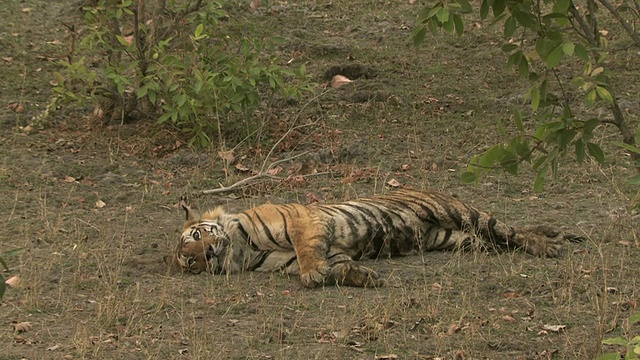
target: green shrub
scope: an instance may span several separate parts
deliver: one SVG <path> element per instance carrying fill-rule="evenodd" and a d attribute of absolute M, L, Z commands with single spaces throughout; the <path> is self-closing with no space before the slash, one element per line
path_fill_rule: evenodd
<path fill-rule="evenodd" d="M 106 121 L 123 121 L 130 117 L 156 118 L 159 123 L 171 122 L 190 137 L 192 144 L 203 146 L 211 142 L 213 135 L 233 130 L 233 121 L 250 120 L 252 113 L 265 98 L 296 99 L 311 88 L 306 76 L 304 65 L 294 69 L 283 67 L 283 60 L 274 55 L 282 39 L 262 34 L 248 23 L 231 17 L 221 1 L 193 2 L 147 2 L 144 9 L 135 6 L 131 0 L 99 0 L 96 5 L 84 8 L 83 29 L 74 53 L 69 55 L 62 71 L 56 74 L 58 84 L 54 90 L 61 98 L 81 104 L 93 104 Z"/>

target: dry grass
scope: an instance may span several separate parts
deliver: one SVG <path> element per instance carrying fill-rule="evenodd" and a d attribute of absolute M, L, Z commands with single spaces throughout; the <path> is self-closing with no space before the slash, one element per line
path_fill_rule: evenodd
<path fill-rule="evenodd" d="M 197 197 L 197 192 L 244 178 L 244 173 L 224 173 L 217 146 L 201 151 L 171 148 L 178 136 L 142 123 L 111 129 L 93 129 L 81 118 L 59 119 L 59 127 L 24 136 L 14 128 L 49 100 L 44 90 L 55 64 L 37 62 L 22 29 L 31 28 L 40 50 L 52 36 L 64 38 L 57 24 L 38 20 L 53 10 L 47 2 L 31 0 L 23 5 L 36 9 L 25 14 L 15 4 L 0 10 L 0 15 L 12 19 L 9 30 L 1 33 L 14 60 L 1 70 L 6 78 L 15 79 L 27 68 L 25 81 L 14 81 L 0 96 L 2 103 L 19 100 L 28 105 L 24 116 L 1 110 L 0 219 L 6 226 L 0 237 L 1 252 L 24 249 L 5 259 L 22 283 L 8 291 L 0 308 L 3 359 L 162 359 L 187 358 L 280 359 L 394 358 L 407 359 L 595 359 L 603 337 L 638 335 L 640 327 L 626 323 L 639 298 L 637 217 L 630 209 L 636 191 L 623 183 L 633 170 L 616 149 L 607 149 L 616 161 L 604 166 L 563 167 L 560 177 L 541 194 L 531 194 L 532 178 L 526 170 L 519 177 L 489 176 L 476 186 L 463 186 L 457 178 L 471 155 L 495 141 L 495 118 L 508 116 L 512 95 L 525 86 L 514 74 L 504 73 L 500 51 L 489 45 L 494 29 L 472 29 L 461 39 L 437 35 L 425 49 L 412 50 L 403 25 L 410 25 L 418 5 L 336 1 L 329 6 L 290 3 L 273 15 L 242 15 L 275 29 L 292 42 L 289 51 L 301 50 L 311 72 L 319 77 L 329 66 L 346 63 L 349 55 L 379 71 L 380 76 L 337 89 L 313 104 L 301 117 L 313 125 L 292 136 L 285 150 L 310 151 L 310 155 L 283 165 L 285 172 L 305 166 L 332 171 L 332 175 L 308 178 L 303 182 L 266 182 L 236 193 L 239 197 Z M 432 253 L 368 263 L 386 278 L 387 286 L 378 289 L 328 288 L 304 290 L 297 279 L 283 275 L 250 273 L 227 276 L 186 276 L 169 272 L 160 259 L 174 246 L 182 216 L 174 206 L 184 193 L 201 209 L 224 203 L 234 211 L 263 202 L 306 201 L 308 192 L 329 202 L 382 192 L 385 182 L 393 178 L 416 187 L 430 187 L 456 195 L 512 224 L 546 223 L 586 234 L 588 243 L 569 246 L 559 259 L 537 259 L 521 253 Z M 270 142 L 251 139 L 237 151 L 247 166 L 259 168 Z M 283 124 L 298 115 L 298 107 L 272 110 Z M 18 333 L 11 324 L 31 322 L 30 330 Z M 634 72 L 624 84 L 632 91 L 638 82 Z M 544 330 L 547 325 L 563 325 L 562 331 Z M 375 95 L 370 101 L 356 102 L 364 94 Z M 598 135 L 605 141 L 613 136 L 605 130 Z M 356 172 L 357 182 L 342 182 Z"/>

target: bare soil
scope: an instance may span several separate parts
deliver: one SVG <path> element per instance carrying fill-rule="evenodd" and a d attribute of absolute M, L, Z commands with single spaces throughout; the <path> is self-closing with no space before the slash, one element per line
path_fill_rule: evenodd
<path fill-rule="evenodd" d="M 534 174 L 525 168 L 519 176 L 487 175 L 476 185 L 463 185 L 458 177 L 472 156 L 499 140 L 495 119 L 508 120 L 513 108 L 520 103 L 527 86 L 516 74 L 503 70 L 506 58 L 500 51 L 500 28 L 469 19 L 464 36 L 428 36 L 425 45 L 415 50 L 408 35 L 421 3 L 376 1 L 282 2 L 253 13 L 245 3 L 236 15 L 289 40 L 281 49 L 283 62 L 304 63 L 320 84 L 339 72 L 355 82 L 333 90 L 301 110 L 304 103 L 260 109 L 255 118 L 264 125 L 260 134 L 235 149 L 235 162 L 227 163 L 218 154 L 237 145 L 233 136 L 206 149 L 190 149 L 177 131 L 146 121 L 104 127 L 87 112 L 61 109 L 44 129 L 22 129 L 50 103 L 52 74 L 67 49 L 68 36 L 61 21 L 74 21 L 72 1 L 12 0 L 0 7 L 3 26 L 0 32 L 0 215 L 5 227 L 0 234 L 0 253 L 21 283 L 7 291 L 0 307 L 0 359 L 591 359 L 603 351 L 622 350 L 600 346 L 602 338 L 639 335 L 640 327 L 626 322 L 638 302 L 640 270 L 638 219 L 632 209 L 638 190 L 624 183 L 635 172 L 623 152 L 609 145 L 606 166 L 588 162 L 578 167 L 569 157 L 554 181 L 550 180 L 543 193 L 532 193 Z M 267 202 L 345 200 L 387 191 L 390 179 L 418 188 L 433 188 L 450 193 L 512 224 L 549 224 L 589 237 L 585 244 L 571 244 L 558 259 L 537 259 L 522 253 L 434 253 L 371 262 L 388 283 L 379 289 L 338 288 L 303 289 L 298 280 L 281 274 L 248 273 L 229 276 L 191 276 L 170 272 L 161 259 L 174 248 L 183 216 L 175 205 L 184 194 L 200 209 L 226 204 L 232 211 Z M 308 125 L 284 139 L 270 161 L 280 160 L 307 151 L 306 155 L 280 164 L 283 181 L 263 182 L 222 196 L 201 196 L 200 191 L 234 183 L 250 175 L 237 168 L 258 169 L 264 156 L 295 118 Z M 622 51 L 610 63 L 630 120 L 637 122 L 639 74 Z M 606 144 L 617 138 L 615 132 L 604 127 L 596 139 Z M 20 103 L 24 111 L 16 113 L 7 106 Z"/>

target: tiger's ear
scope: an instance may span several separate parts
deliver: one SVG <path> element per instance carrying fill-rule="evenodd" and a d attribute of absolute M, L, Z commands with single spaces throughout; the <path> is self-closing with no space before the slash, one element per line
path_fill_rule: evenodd
<path fill-rule="evenodd" d="M 186 215 L 186 221 L 192 221 L 200 219 L 198 213 L 189 207 L 186 202 L 186 199 L 183 195 L 180 200 L 179 206 L 185 211 Z"/>
<path fill-rule="evenodd" d="M 213 210 L 208 211 L 203 214 L 201 218 L 201 220 L 215 220 L 225 214 L 225 212 L 223 208 L 222 207 L 218 207 Z"/>

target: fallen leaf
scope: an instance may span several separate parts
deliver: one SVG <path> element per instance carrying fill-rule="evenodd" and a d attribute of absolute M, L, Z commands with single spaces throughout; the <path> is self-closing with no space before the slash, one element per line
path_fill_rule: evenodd
<path fill-rule="evenodd" d="M 32 326 L 30 322 L 22 322 L 18 323 L 13 323 L 12 325 L 14 329 L 14 331 L 20 333 L 25 332 L 30 330 Z"/>
<path fill-rule="evenodd" d="M 47 348 L 46 350 L 50 351 L 54 351 L 60 349 L 61 347 L 61 346 L 57 344 Z"/>
<path fill-rule="evenodd" d="M 617 302 L 619 301 L 612 302 L 613 305 L 620 306 L 622 309 L 627 310 L 631 308 L 635 309 L 637 306 L 637 301 L 635 300 L 626 300 L 628 301 L 623 301 Z"/>
<path fill-rule="evenodd" d="M 505 315 L 501 318 L 504 320 L 508 322 L 515 322 L 517 321 L 513 316 L 509 315 Z"/>
<path fill-rule="evenodd" d="M 562 331 L 566 330 L 566 325 L 544 325 L 542 326 L 543 330 L 553 332 L 558 333 Z"/>
<path fill-rule="evenodd" d="M 351 80 L 346 77 L 342 75 L 336 75 L 332 78 L 331 82 L 331 86 L 335 88 L 337 88 L 341 86 L 349 83 L 352 82 Z"/>
<path fill-rule="evenodd" d="M 6 107 L 11 110 L 17 113 L 21 113 L 24 112 L 24 107 L 22 104 L 18 103 L 9 103 Z"/>
<path fill-rule="evenodd" d="M 275 167 L 277 168 L 273 168 L 269 169 L 266 171 L 268 175 L 274 176 L 281 172 L 283 170 L 282 167 Z"/>
<path fill-rule="evenodd" d="M 630 241 L 624 240 L 620 241 L 617 243 L 623 246 L 631 246 L 634 244 Z"/>
<path fill-rule="evenodd" d="M 10 63 L 14 60 L 13 59 L 12 57 L 2 57 L 2 58 L 5 62 Z"/>
<path fill-rule="evenodd" d="M 127 45 L 132 45 L 134 38 L 133 34 L 128 36 L 124 36 L 122 37 L 125 43 L 129 44 Z"/>
<path fill-rule="evenodd" d="M 131 206 L 126 206 L 125 208 L 125 212 L 128 213 L 133 211 L 133 207 Z"/>
<path fill-rule="evenodd" d="M 375 356 L 375 359 L 378 360 L 394 360 L 399 358 L 398 355 L 394 354 L 389 354 L 385 355 Z"/>
<path fill-rule="evenodd" d="M 434 291 L 439 291 L 443 288 L 442 287 L 439 283 L 436 282 L 431 285 L 431 290 Z"/>
<path fill-rule="evenodd" d="M 230 150 L 226 151 L 218 151 L 218 155 L 220 158 L 221 159 L 228 162 L 229 163 L 233 163 L 233 162 L 235 159 L 235 155 L 233 150 Z"/>
<path fill-rule="evenodd" d="M 61 43 L 61 41 L 56 39 L 57 40 L 50 41 L 45 42 L 50 45 L 60 45 Z"/>
<path fill-rule="evenodd" d="M 205 298 L 205 301 L 204 301 L 206 305 L 214 305 L 216 304 L 216 300 L 212 298 Z"/>
<path fill-rule="evenodd" d="M 29 13 L 29 12 L 33 11 L 33 8 L 25 7 L 26 8 L 22 8 L 21 11 L 25 13 Z"/>
<path fill-rule="evenodd" d="M 250 3 L 250 8 L 253 10 L 255 10 L 261 6 L 262 0 L 252 0 Z"/>
<path fill-rule="evenodd" d="M 387 184 L 388 185 L 395 188 L 400 187 L 401 185 L 396 179 L 392 179 L 388 181 Z"/>
<path fill-rule="evenodd" d="M 19 275 L 18 277 L 17 275 L 11 277 L 5 281 L 6 285 L 7 285 L 10 287 L 14 287 L 18 285 L 20 281 Z"/>
<path fill-rule="evenodd" d="M 239 163 L 240 164 L 236 164 L 235 167 L 238 171 L 243 172 L 249 172 L 250 170 L 250 169 L 243 165 Z"/>
<path fill-rule="evenodd" d="M 313 203 L 317 203 L 321 202 L 321 199 L 317 197 L 317 196 L 310 192 L 307 192 L 306 197 L 307 197 L 307 201 L 309 204 Z"/>
<path fill-rule="evenodd" d="M 62 180 L 65 182 L 70 183 L 76 182 L 76 179 L 73 177 L 69 176 L 64 176 L 66 177 Z"/>
<path fill-rule="evenodd" d="M 407 164 L 403 164 L 401 167 L 402 171 L 406 171 L 410 170 L 410 165 Z"/>
<path fill-rule="evenodd" d="M 519 297 L 519 294 L 515 293 L 517 292 L 508 291 L 504 293 L 503 292 L 503 297 L 506 298 L 515 298 Z"/>
<path fill-rule="evenodd" d="M 107 204 L 101 200 L 98 200 L 95 205 L 98 208 L 102 208 Z"/>

